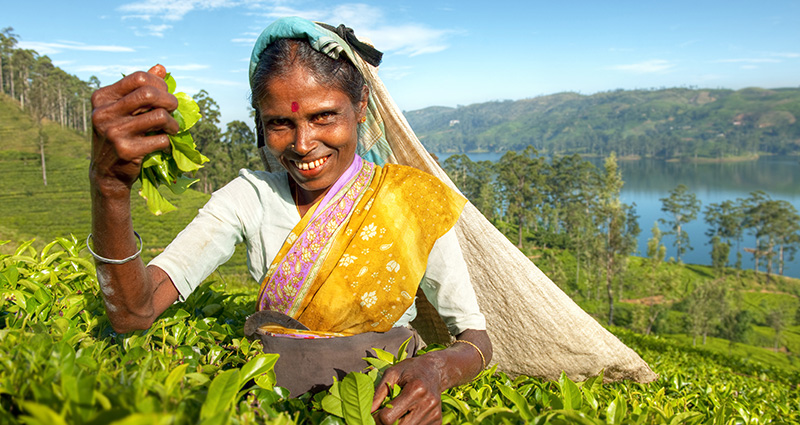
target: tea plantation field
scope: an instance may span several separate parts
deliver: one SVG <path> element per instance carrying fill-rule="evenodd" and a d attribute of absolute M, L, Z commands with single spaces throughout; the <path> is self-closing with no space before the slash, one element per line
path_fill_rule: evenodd
<path fill-rule="evenodd" d="M 184 303 L 171 307 L 149 330 L 120 335 L 113 332 L 105 316 L 92 263 L 79 239 L 58 238 L 40 249 L 26 243 L 5 248 L 9 253 L 0 257 L 0 423 L 17 424 L 257 424 L 354 424 L 373 423 L 368 411 L 378 368 L 363 374 L 351 374 L 328 392 L 292 399 L 275 382 L 271 370 L 275 356 L 262 354 L 257 343 L 249 343 L 242 335 L 244 319 L 252 312 L 255 292 L 214 282 L 206 284 Z M 501 424 L 613 424 L 702 424 L 800 423 L 799 373 L 758 361 L 701 350 L 678 342 L 612 329 L 623 341 L 640 353 L 661 377 L 647 385 L 624 382 L 603 385 L 601 377 L 577 383 L 565 378 L 550 382 L 524 376 L 513 378 L 495 370 L 488 370 L 470 384 L 449 390 L 443 396 L 444 423 Z M 396 359 L 387 352 L 378 366 L 386 366 Z"/>

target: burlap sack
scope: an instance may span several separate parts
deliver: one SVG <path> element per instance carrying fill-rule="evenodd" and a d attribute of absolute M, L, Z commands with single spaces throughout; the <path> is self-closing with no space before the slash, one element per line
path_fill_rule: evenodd
<path fill-rule="evenodd" d="M 581 381 L 598 374 L 603 369 L 606 382 L 626 379 L 644 383 L 653 381 L 658 377 L 642 359 L 578 306 L 522 253 L 472 205 L 468 203 L 457 225 L 457 232 L 481 309 L 487 318 L 488 330 L 494 349 L 493 363 L 497 363 L 500 370 L 512 375 L 522 374 L 556 380 L 563 370 L 572 380 Z M 457 190 L 454 184 L 421 144 L 378 76 L 377 69 L 356 58 L 373 93 L 372 97 L 382 118 L 386 137 L 394 155 L 388 161 L 412 166 L 432 174 Z M 412 323 L 426 342 L 445 342 L 446 327 L 428 301 L 421 298 L 418 302 L 418 318 Z"/>

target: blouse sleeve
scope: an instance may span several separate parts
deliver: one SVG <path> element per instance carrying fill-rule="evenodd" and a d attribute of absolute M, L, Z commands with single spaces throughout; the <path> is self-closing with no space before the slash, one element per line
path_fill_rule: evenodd
<path fill-rule="evenodd" d="M 261 208 L 252 208 L 252 205 L 259 205 L 257 189 L 246 179 L 239 177 L 212 194 L 211 198 L 187 227 L 181 231 L 162 253 L 149 263 L 159 267 L 169 275 L 180 295 L 179 300 L 183 301 L 220 265 L 230 259 L 235 250 L 235 245 L 243 241 L 248 230 L 256 227 L 263 213 Z"/>
<path fill-rule="evenodd" d="M 475 292 L 471 282 L 467 267 L 454 227 L 436 241 L 429 255 L 426 272 L 420 284 L 421 288 L 446 325 L 451 335 L 457 335 L 468 329 L 479 330 L 486 330 L 486 321 L 484 316 L 480 311 Z M 394 326 L 404 326 L 413 321 L 417 314 L 416 305 L 412 304 L 409 308 L 397 322 Z"/>
<path fill-rule="evenodd" d="M 479 330 L 486 330 L 486 320 L 479 308 L 476 295 L 471 282 L 467 266 L 460 247 L 454 227 L 437 240 L 429 256 L 428 263 L 425 275 L 421 283 L 421 287 L 428 299 L 442 318 L 452 335 L 457 335 L 468 329 Z"/>

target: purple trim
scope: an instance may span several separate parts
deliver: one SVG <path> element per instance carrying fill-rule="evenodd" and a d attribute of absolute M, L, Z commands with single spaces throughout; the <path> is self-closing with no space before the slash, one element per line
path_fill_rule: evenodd
<path fill-rule="evenodd" d="M 325 207 L 336 194 L 340 191 L 342 187 L 355 177 L 361 169 L 362 165 L 362 158 L 356 153 L 353 160 L 350 165 L 331 187 L 327 192 L 316 208 L 310 220 L 314 220 L 319 213 L 323 211 Z"/>

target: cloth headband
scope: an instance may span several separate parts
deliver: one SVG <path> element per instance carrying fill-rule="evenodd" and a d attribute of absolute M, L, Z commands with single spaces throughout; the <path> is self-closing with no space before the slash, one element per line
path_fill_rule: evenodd
<path fill-rule="evenodd" d="M 279 39 L 288 38 L 306 38 L 314 49 L 326 54 L 334 59 L 338 59 L 340 54 L 344 51 L 353 63 L 353 52 L 366 62 L 374 67 L 378 67 L 382 59 L 383 54 L 372 46 L 359 40 L 352 29 L 347 27 L 343 24 L 335 28 L 329 24 L 317 23 L 297 17 L 290 17 L 277 20 L 268 26 L 259 36 L 254 46 L 251 56 L 249 70 L 251 89 L 253 85 L 253 75 L 261 55 L 268 46 Z"/>

